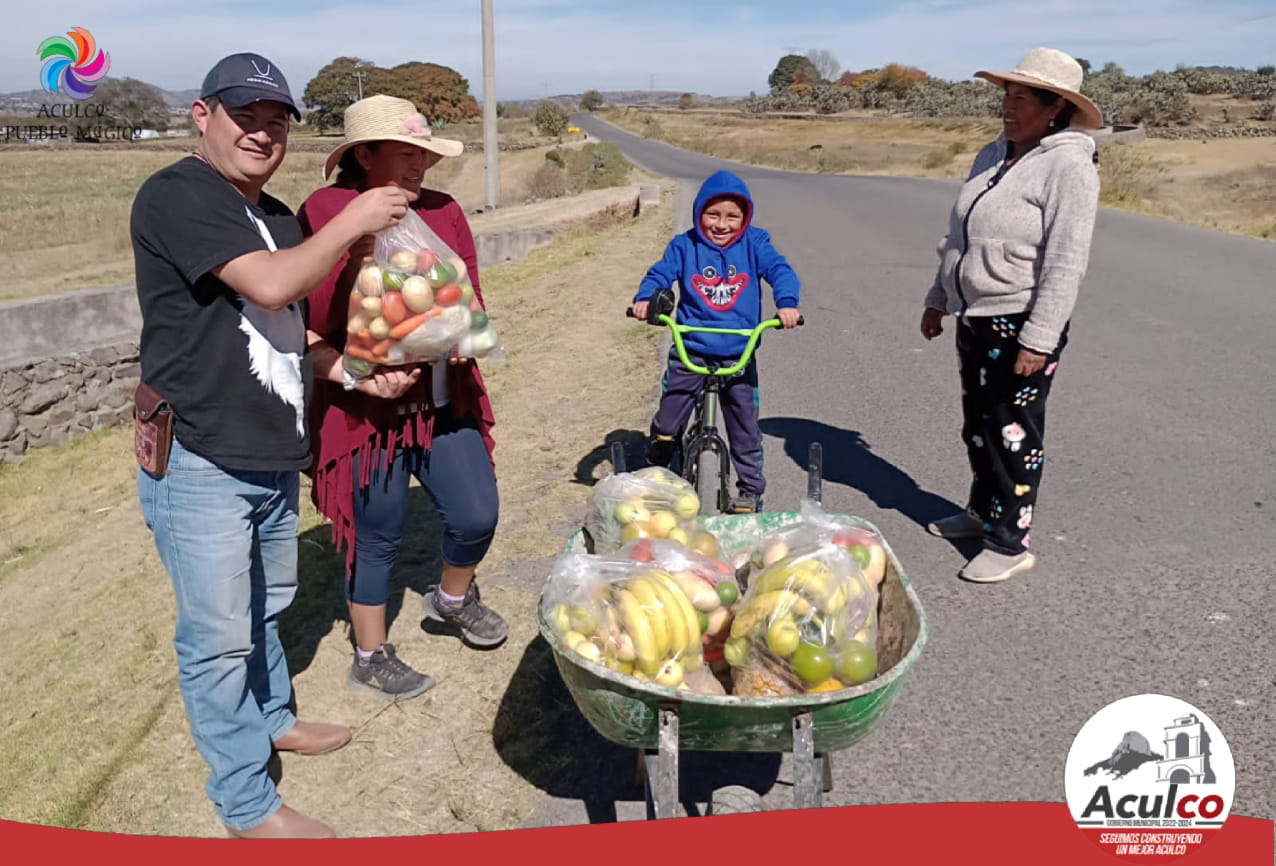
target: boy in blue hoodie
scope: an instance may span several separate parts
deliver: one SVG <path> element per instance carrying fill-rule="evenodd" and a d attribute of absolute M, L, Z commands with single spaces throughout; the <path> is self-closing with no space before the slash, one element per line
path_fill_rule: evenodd
<path fill-rule="evenodd" d="M 722 170 L 706 179 L 694 202 L 693 228 L 671 240 L 661 260 L 651 267 L 641 283 L 633 304 L 635 318 L 646 319 L 649 301 L 657 290 L 680 286 L 676 320 L 683 325 L 735 329 L 754 329 L 762 320 L 762 279 L 771 285 L 778 316 L 786 329 L 797 326 L 800 283 L 794 271 L 772 245 L 769 232 L 752 225 L 753 202 L 746 184 L 734 174 Z M 721 403 L 739 494 L 732 508 L 738 511 L 760 510 L 764 489 L 762 437 L 758 421 L 756 354 L 744 370 L 722 383 Z M 653 421 L 647 459 L 652 465 L 668 465 L 705 383 L 703 377 L 686 369 L 672 350 L 663 382 L 663 396 Z M 734 335 L 691 333 L 683 339 L 690 359 L 702 367 L 735 363 L 743 353 L 748 339 Z"/>

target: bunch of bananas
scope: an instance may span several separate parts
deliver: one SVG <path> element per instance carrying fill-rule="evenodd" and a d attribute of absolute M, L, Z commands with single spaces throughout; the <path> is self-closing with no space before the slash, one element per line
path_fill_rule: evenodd
<path fill-rule="evenodd" d="M 600 603 L 601 615 L 595 616 L 582 606 L 559 604 L 551 611 L 551 619 L 568 648 L 589 660 L 600 663 L 617 672 L 673 688 L 685 687 L 685 675 L 701 665 L 701 625 L 698 613 L 675 579 L 667 572 L 652 568 L 610 583 Z"/>
<path fill-rule="evenodd" d="M 876 637 L 875 612 L 878 595 L 844 548 L 829 545 L 812 552 L 792 554 L 777 560 L 759 573 L 733 622 L 723 653 L 736 675 L 737 693 L 784 694 L 831 691 L 866 681 L 876 675 Z M 770 670 L 769 682 L 759 682 L 757 670 Z"/>

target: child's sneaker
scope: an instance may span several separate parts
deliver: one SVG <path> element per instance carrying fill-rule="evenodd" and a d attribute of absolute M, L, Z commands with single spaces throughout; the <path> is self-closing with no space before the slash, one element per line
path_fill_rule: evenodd
<path fill-rule="evenodd" d="M 481 603 L 477 584 L 472 581 L 463 601 L 459 603 L 452 603 L 441 597 L 437 586 L 426 593 L 423 601 L 426 617 L 454 626 L 459 629 L 464 640 L 472 645 L 486 648 L 498 645 L 507 638 L 509 629 L 502 617 Z"/>
<path fill-rule="evenodd" d="M 354 661 L 347 677 L 348 686 L 353 690 L 367 692 L 388 700 L 405 700 L 418 696 L 434 686 L 436 682 L 431 676 L 417 672 L 405 663 L 398 659 L 393 645 L 387 643 L 379 646 L 369 659 L 362 659 L 356 651 Z"/>
<path fill-rule="evenodd" d="M 647 465 L 668 467 L 679 445 L 673 436 L 656 435 L 650 441 L 646 453 Z"/>

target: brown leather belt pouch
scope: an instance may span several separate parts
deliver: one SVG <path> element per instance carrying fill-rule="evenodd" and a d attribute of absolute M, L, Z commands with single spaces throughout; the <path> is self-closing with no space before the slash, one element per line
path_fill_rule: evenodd
<path fill-rule="evenodd" d="M 155 478 L 163 478 L 166 473 L 172 441 L 173 414 L 167 401 L 145 383 L 140 383 L 135 392 L 135 455 L 140 467 Z"/>

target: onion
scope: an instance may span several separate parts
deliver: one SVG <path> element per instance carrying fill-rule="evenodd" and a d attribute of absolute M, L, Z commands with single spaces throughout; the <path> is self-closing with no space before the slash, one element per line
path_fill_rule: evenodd
<path fill-rule="evenodd" d="M 369 265 L 360 270 L 357 280 L 357 288 L 364 295 L 370 297 L 380 297 L 383 293 L 383 279 L 381 269 L 375 265 Z"/>

